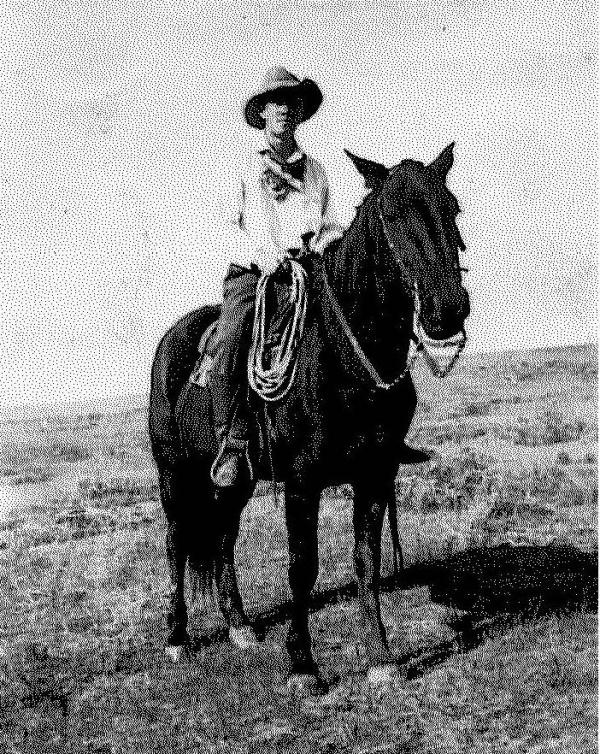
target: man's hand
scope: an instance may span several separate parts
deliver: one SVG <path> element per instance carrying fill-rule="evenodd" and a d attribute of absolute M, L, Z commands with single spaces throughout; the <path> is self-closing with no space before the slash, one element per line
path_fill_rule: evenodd
<path fill-rule="evenodd" d="M 315 237 L 315 233 L 311 231 L 304 233 L 300 236 L 301 243 L 301 247 L 297 247 L 287 248 L 283 254 L 281 259 L 295 258 L 301 255 L 309 254 L 311 250 L 310 242 Z"/>
<path fill-rule="evenodd" d="M 257 249 L 255 256 L 256 263 L 263 274 L 270 274 L 276 269 L 280 262 L 281 251 L 273 245 L 267 248 L 263 247 Z"/>
<path fill-rule="evenodd" d="M 267 248 L 260 247 L 256 253 L 256 262 L 263 274 L 269 274 L 275 271 L 279 265 L 283 263 L 287 260 L 296 258 L 299 256 L 310 252 L 310 242 L 315 235 L 313 232 L 307 232 L 297 239 L 301 242 L 298 246 L 288 247 L 283 250 L 274 246 Z"/>

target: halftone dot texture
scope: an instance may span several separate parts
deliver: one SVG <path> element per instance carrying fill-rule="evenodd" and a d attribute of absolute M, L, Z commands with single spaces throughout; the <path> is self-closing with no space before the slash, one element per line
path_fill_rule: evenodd
<path fill-rule="evenodd" d="M 596 17 L 594 3 L 352 4 L 291 3 L 222 5 L 195 3 L 129 5 L 116 0 L 98 4 L 13 4 L 5 15 L 2 124 L 1 214 L 0 237 L 4 277 L 0 303 L 0 402 L 7 404 L 145 391 L 153 348 L 164 329 L 180 314 L 218 296 L 228 260 L 228 234 L 224 213 L 241 158 L 261 138 L 242 122 L 242 104 L 274 63 L 318 82 L 326 96 L 321 110 L 298 131 L 301 144 L 326 166 L 339 218 L 348 223 L 362 192 L 362 184 L 342 149 L 391 165 L 406 157 L 429 161 L 448 143 L 455 140 L 455 165 L 448 180 L 464 211 L 460 219 L 473 312 L 469 322 L 471 349 L 540 346 L 595 339 L 596 315 Z"/>

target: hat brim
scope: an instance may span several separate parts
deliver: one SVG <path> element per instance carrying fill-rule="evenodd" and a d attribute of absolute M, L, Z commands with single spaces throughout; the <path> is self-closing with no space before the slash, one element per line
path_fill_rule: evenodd
<path fill-rule="evenodd" d="M 274 94 L 286 94 L 290 97 L 300 97 L 303 102 L 303 115 L 300 122 L 304 122 L 314 115 L 322 103 L 323 95 L 318 85 L 310 79 L 305 79 L 297 83 L 284 84 L 256 94 L 251 97 L 245 105 L 244 112 L 246 122 L 254 128 L 261 130 L 265 128 L 265 121 L 261 114 L 266 103 L 270 101 Z"/>

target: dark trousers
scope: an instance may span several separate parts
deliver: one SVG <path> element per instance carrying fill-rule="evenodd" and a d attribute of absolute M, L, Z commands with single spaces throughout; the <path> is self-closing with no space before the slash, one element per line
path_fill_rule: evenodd
<path fill-rule="evenodd" d="M 218 432 L 229 426 L 235 414 L 236 419 L 230 435 L 237 437 L 246 434 L 245 401 L 247 361 L 252 328 L 256 289 L 259 278 L 258 271 L 231 264 L 223 284 L 223 301 L 221 315 L 217 325 L 216 338 L 215 361 L 213 365 L 211 384 L 215 425 Z"/>

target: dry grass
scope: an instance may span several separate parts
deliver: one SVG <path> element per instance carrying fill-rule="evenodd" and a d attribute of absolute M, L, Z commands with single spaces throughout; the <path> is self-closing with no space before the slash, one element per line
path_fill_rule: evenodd
<path fill-rule="evenodd" d="M 507 426 L 498 429 L 498 435 L 518 445 L 535 447 L 569 442 L 581 438 L 587 428 L 586 422 L 580 419 L 567 419 L 562 412 L 555 410 L 545 410 L 541 415 L 532 417 L 518 417 Z"/>
<path fill-rule="evenodd" d="M 11 505 L 0 516 L 0 588 L 5 600 L 0 611 L 0 749 L 9 752 L 262 752 L 437 752 L 589 752 L 595 748 L 596 656 L 596 616 L 584 610 L 527 619 L 515 615 L 458 633 L 447 625 L 448 612 L 420 586 L 383 595 L 384 613 L 393 650 L 409 653 L 404 680 L 378 698 L 366 688 L 356 601 L 342 598 L 310 616 L 317 660 L 326 677 L 340 678 L 326 697 L 301 703 L 277 693 L 286 670 L 284 625 L 269 627 L 266 646 L 253 654 L 239 654 L 226 644 L 211 644 L 175 669 L 162 660 L 167 588 L 163 522 L 147 442 L 143 409 L 110 413 L 95 412 L 0 423 L 0 468 L 11 489 Z M 402 542 L 407 567 L 446 561 L 458 553 L 505 543 L 536 546 L 558 543 L 592 553 L 596 551 L 595 386 L 591 349 L 467 359 L 442 384 L 416 372 L 423 409 L 415 421 L 413 437 L 428 438 L 441 455 L 428 467 L 403 469 L 396 484 Z M 255 615 L 287 601 L 287 543 L 282 513 L 261 488 L 245 512 L 237 555 L 243 597 Z M 345 486 L 325 493 L 320 519 L 320 590 L 334 589 L 352 580 L 351 491 Z M 191 629 L 198 635 L 222 625 L 214 610 L 196 604 L 190 611 Z M 389 536 L 385 533 L 384 572 L 390 573 Z M 572 410 L 563 410 L 568 395 Z"/>

